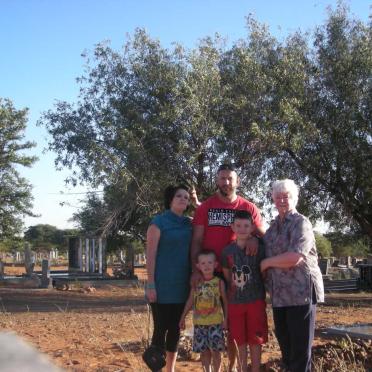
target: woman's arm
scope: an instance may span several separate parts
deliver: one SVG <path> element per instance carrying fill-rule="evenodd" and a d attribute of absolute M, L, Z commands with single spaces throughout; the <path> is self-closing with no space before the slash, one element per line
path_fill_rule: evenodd
<path fill-rule="evenodd" d="M 149 302 L 156 302 L 155 276 L 156 255 L 157 253 L 158 245 L 160 238 L 160 230 L 155 224 L 151 224 L 147 231 L 146 256 L 147 281 L 146 295 L 147 295 Z"/>
<path fill-rule="evenodd" d="M 279 255 L 263 259 L 260 264 L 261 272 L 263 272 L 270 268 L 281 268 L 288 269 L 298 265 L 304 260 L 304 256 L 299 253 L 295 252 L 286 252 Z"/>

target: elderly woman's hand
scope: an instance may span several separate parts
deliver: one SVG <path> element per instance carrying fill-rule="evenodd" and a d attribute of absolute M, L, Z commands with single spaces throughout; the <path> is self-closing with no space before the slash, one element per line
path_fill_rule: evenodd
<path fill-rule="evenodd" d="M 262 274 L 265 275 L 266 275 L 266 271 L 269 267 L 268 262 L 269 264 L 269 259 L 265 258 L 267 259 L 263 259 L 260 264 L 260 269 Z"/>

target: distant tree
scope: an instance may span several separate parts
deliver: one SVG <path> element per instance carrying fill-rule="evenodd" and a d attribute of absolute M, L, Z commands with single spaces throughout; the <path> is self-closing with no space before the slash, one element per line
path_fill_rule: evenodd
<path fill-rule="evenodd" d="M 0 98 L 0 241 L 11 239 L 16 235 L 21 233 L 23 225 L 22 218 L 25 215 L 33 216 L 32 211 L 32 204 L 31 185 L 19 173 L 19 166 L 29 167 L 36 161 L 36 157 L 24 155 L 24 151 L 33 148 L 35 144 L 28 141 L 24 141 L 24 132 L 26 128 L 27 116 L 27 109 L 20 110 L 16 110 L 10 100 Z"/>
<path fill-rule="evenodd" d="M 338 257 L 351 256 L 362 257 L 366 257 L 367 254 L 372 253 L 372 246 L 368 237 L 359 234 L 336 232 L 332 232 L 325 235 L 328 240 L 331 241 L 333 253 L 334 256 Z"/>
<path fill-rule="evenodd" d="M 53 248 L 57 248 L 61 250 L 66 250 L 68 246 L 68 236 L 76 236 L 79 232 L 75 229 L 71 229 L 61 230 L 54 226 L 46 224 L 38 224 L 40 225 L 31 226 L 25 231 L 24 235 L 24 239 L 31 244 L 33 249 L 37 251 L 41 250 L 45 250 L 49 251 Z"/>
<path fill-rule="evenodd" d="M 19 251 L 24 249 L 24 240 L 20 237 L 18 236 L 14 236 L 13 238 L 0 241 L 0 252 L 10 252 Z"/>
<path fill-rule="evenodd" d="M 324 236 L 322 234 L 316 233 L 315 232 L 315 237 L 317 250 L 319 255 L 320 256 L 324 258 L 332 256 L 332 245 L 330 241 Z"/>
<path fill-rule="evenodd" d="M 77 225 L 81 232 L 87 235 L 98 236 L 102 234 L 102 229 L 106 220 L 108 216 L 108 212 L 107 207 L 102 199 L 95 194 L 88 194 L 84 202 L 84 206 L 74 213 L 71 220 Z"/>

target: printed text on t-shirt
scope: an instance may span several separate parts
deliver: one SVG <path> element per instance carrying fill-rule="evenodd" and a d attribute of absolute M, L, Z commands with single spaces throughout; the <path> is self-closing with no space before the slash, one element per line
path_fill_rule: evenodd
<path fill-rule="evenodd" d="M 230 226 L 232 223 L 234 218 L 235 212 L 236 211 L 232 209 L 216 208 L 210 208 L 208 211 L 208 226 Z"/>

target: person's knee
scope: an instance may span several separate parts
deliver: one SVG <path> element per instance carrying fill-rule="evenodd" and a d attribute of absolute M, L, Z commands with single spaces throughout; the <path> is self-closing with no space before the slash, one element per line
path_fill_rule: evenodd
<path fill-rule="evenodd" d="M 170 352 L 176 352 L 178 348 L 179 338 L 180 338 L 180 334 L 179 330 L 171 329 L 173 330 L 168 330 L 166 338 L 166 350 Z"/>

